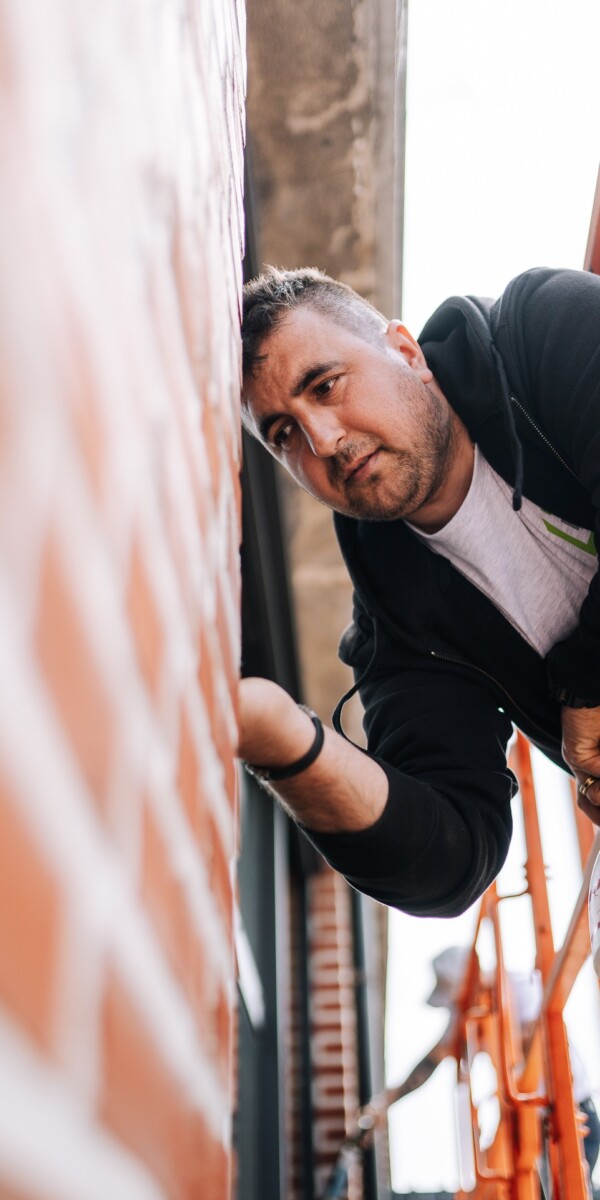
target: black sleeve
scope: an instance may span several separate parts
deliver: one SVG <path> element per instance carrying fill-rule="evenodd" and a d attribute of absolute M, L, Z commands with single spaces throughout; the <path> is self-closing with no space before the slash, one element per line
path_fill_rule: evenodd
<path fill-rule="evenodd" d="M 496 876 L 506 856 L 512 832 L 510 801 L 517 785 L 506 765 L 505 749 L 513 726 L 486 688 L 441 663 L 430 665 L 427 660 L 410 662 L 392 638 L 384 634 L 379 625 L 376 660 L 361 688 L 369 752 L 380 764 L 388 777 L 389 793 L 386 808 L 376 823 L 367 830 L 336 834 L 305 831 L 333 868 L 343 873 L 354 887 L 386 904 L 418 916 L 455 916 L 470 906 Z M 345 637 L 342 656 L 359 672 L 365 660 L 366 617 L 363 610 L 353 637 Z"/>
<path fill-rule="evenodd" d="M 585 489 L 595 513 L 595 553 L 600 545 L 600 277 L 582 271 L 553 271 L 540 269 L 527 273 L 511 283 L 501 303 L 497 345 L 515 363 L 518 376 L 534 406 L 533 415 L 555 449 Z M 600 697 L 600 576 L 597 570 L 581 609 L 579 623 L 573 632 L 550 650 L 546 662 L 551 691 L 556 695 L 558 688 L 597 702 Z"/>

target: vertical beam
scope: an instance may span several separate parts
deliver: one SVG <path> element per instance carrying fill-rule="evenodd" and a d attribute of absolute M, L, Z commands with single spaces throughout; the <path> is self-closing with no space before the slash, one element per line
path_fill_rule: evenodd
<path fill-rule="evenodd" d="M 584 269 L 593 273 L 600 274 L 600 170 L 599 172 L 593 204 L 589 235 L 584 260 Z"/>
<path fill-rule="evenodd" d="M 532 773 L 529 745 L 522 734 L 518 732 L 515 750 L 515 757 L 522 801 L 527 854 L 525 869 L 528 886 L 531 897 L 536 945 L 536 964 L 540 970 L 545 985 L 549 976 L 554 956 L 554 948 L 542 845 Z"/>
<path fill-rule="evenodd" d="M 544 1008 L 541 1015 L 547 1087 L 550 1103 L 551 1127 L 551 1161 L 555 1192 L 560 1200 L 587 1200 L 587 1185 L 583 1162 L 583 1151 L 576 1106 L 574 1102 L 568 1043 L 561 1006 L 559 1010 Z M 526 873 L 532 902 L 537 952 L 536 960 L 546 986 L 551 975 L 554 961 L 554 949 L 546 879 L 529 747 L 524 737 L 519 732 L 515 754 L 522 798 L 527 851 Z"/>

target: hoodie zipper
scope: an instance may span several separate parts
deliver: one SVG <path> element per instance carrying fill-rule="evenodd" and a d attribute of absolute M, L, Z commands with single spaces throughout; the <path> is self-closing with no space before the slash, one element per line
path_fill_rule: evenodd
<path fill-rule="evenodd" d="M 547 738 L 549 731 L 544 729 L 528 714 L 524 711 L 511 694 L 488 672 L 482 668 L 467 661 L 454 656 L 440 654 L 436 651 L 430 648 L 428 653 L 434 658 L 475 671 L 489 680 L 497 688 L 504 694 L 517 711 L 521 713 L 528 723 L 534 725 L 537 730 Z"/>
<path fill-rule="evenodd" d="M 517 398 L 511 394 L 510 397 L 511 403 L 517 406 L 520 411 L 525 417 L 528 422 L 539 436 L 549 448 L 558 460 L 574 478 L 578 478 L 576 474 L 552 444 L 548 438 L 533 420 L 529 414 Z"/>

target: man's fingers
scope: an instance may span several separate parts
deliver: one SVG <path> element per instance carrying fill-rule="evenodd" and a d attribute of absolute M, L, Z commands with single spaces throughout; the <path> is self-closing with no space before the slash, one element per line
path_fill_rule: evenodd
<path fill-rule="evenodd" d="M 578 771 L 576 778 L 577 780 L 577 803 L 583 813 L 596 825 L 600 825 L 600 779 L 590 774 L 585 775 Z"/>

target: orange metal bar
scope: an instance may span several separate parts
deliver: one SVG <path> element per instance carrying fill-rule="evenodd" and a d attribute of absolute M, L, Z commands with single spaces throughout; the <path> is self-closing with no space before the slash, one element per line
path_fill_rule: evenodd
<path fill-rule="evenodd" d="M 590 952 L 590 946 L 587 916 L 587 903 L 592 870 L 596 855 L 600 849 L 600 832 L 592 842 L 592 851 L 589 855 L 583 877 L 582 884 L 567 933 L 561 950 L 556 956 L 545 988 L 542 1011 L 561 1012 L 565 1005 L 577 976 Z"/>
<path fill-rule="evenodd" d="M 475 1057 L 479 1050 L 479 1046 L 475 1039 L 474 1023 L 472 1019 L 467 1018 L 465 1025 L 465 1031 L 467 1051 L 467 1059 L 469 1070 L 467 1081 L 469 1086 L 469 1091 L 472 1119 L 473 1144 L 475 1160 L 475 1169 L 477 1178 L 481 1180 L 506 1181 L 512 1177 L 512 1173 L 504 1166 L 493 1169 L 486 1168 L 485 1157 L 480 1145 L 479 1129 L 476 1109 L 473 1100 L 470 1082 L 470 1070 Z"/>
<path fill-rule="evenodd" d="M 514 756 L 521 794 L 527 853 L 525 868 L 528 887 L 531 897 L 536 947 L 536 965 L 540 970 L 545 984 L 550 972 L 554 956 L 554 947 L 546 880 L 546 876 L 531 765 L 529 745 L 522 734 L 518 733 Z"/>
<path fill-rule="evenodd" d="M 502 1071 L 502 1079 L 507 1100 L 515 1107 L 522 1105 L 533 1105 L 537 1107 L 545 1107 L 548 1102 L 547 1096 L 536 1087 L 534 1091 L 528 1092 L 520 1091 L 515 1081 L 515 1063 L 518 1057 L 509 998 L 509 991 L 504 959 L 498 911 L 498 901 L 493 884 L 490 893 L 490 914 L 493 924 L 497 961 L 497 984 L 501 1045 L 500 1063 Z"/>
<path fill-rule="evenodd" d="M 586 1200 L 588 1194 L 584 1170 L 581 1141 L 572 1089 L 568 1044 L 562 1013 L 562 1009 L 578 970 L 582 966 L 581 915 L 575 912 L 572 922 L 573 934 L 563 955 L 555 961 L 547 888 L 529 747 L 523 735 L 518 734 L 515 756 L 521 791 L 528 856 L 526 870 L 531 895 L 537 951 L 536 962 L 541 972 L 544 985 L 548 985 L 552 976 L 552 996 L 560 989 L 561 1000 L 551 1009 L 542 1007 L 541 1026 L 546 1072 L 546 1085 L 549 1093 L 552 1135 L 557 1153 L 551 1156 L 556 1165 L 559 1179 L 555 1179 L 555 1189 L 562 1200 Z"/>
<path fill-rule="evenodd" d="M 572 1082 L 567 1035 L 561 1011 L 548 1011 L 543 1022 L 545 1052 L 551 1100 L 552 1136 L 557 1146 L 560 1187 L 558 1194 L 563 1200 L 587 1200 L 588 1192 L 580 1125 L 577 1119 L 577 1112 L 572 1091 Z"/>
<path fill-rule="evenodd" d="M 593 204 L 589 235 L 584 260 L 584 269 L 600 275 L 600 170 L 599 172 Z"/>

